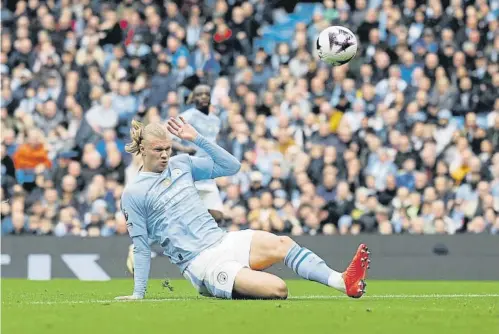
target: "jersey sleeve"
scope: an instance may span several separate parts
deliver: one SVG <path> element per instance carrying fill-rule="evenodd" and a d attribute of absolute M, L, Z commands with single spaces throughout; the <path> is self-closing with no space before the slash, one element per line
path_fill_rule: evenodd
<path fill-rule="evenodd" d="M 137 296 L 144 297 L 146 291 L 150 268 L 150 246 L 148 240 L 147 225 L 147 220 L 143 212 L 145 206 L 144 203 L 145 199 L 139 194 L 133 195 L 126 191 L 122 194 L 121 204 L 121 208 L 126 220 L 128 230 L 129 234 L 133 241 L 134 247 L 134 290 L 133 294 Z"/>
<path fill-rule="evenodd" d="M 128 192 L 124 192 L 121 199 L 121 210 L 125 217 L 128 230 L 130 237 L 134 238 L 133 237 L 142 235 L 147 237 L 147 228 L 146 217 L 143 211 L 144 203 L 145 199 L 139 194 L 134 196 Z"/>
<path fill-rule="evenodd" d="M 191 157 L 189 156 L 192 173 L 194 181 L 217 178 L 217 177 L 233 175 L 238 172 L 241 166 L 240 162 L 228 152 L 215 143 L 211 142 L 199 134 L 195 139 L 194 143 L 204 150 L 207 153 L 208 157 Z"/>
<path fill-rule="evenodd" d="M 189 109 L 185 111 L 180 114 L 180 116 L 182 116 L 187 122 L 191 124 L 193 114 L 191 110 Z"/>
<path fill-rule="evenodd" d="M 150 270 L 151 254 L 150 245 L 146 236 L 141 235 L 139 236 L 135 236 L 132 238 L 134 246 L 134 286 L 133 295 L 143 298 L 145 295 L 147 288 L 147 284 L 149 276 Z"/>
<path fill-rule="evenodd" d="M 205 157 L 202 158 L 193 156 L 194 157 L 189 157 L 189 160 L 191 167 L 192 174 L 194 181 L 204 180 L 213 178 L 211 177 L 214 164 L 213 160 L 211 158 Z"/>

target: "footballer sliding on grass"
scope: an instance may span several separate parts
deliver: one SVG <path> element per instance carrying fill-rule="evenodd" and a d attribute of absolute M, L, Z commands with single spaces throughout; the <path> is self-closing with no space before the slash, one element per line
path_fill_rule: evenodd
<path fill-rule="evenodd" d="M 240 170 L 240 162 L 225 150 L 202 136 L 180 116 L 180 119 L 170 119 L 167 126 L 157 123 L 151 123 L 146 126 L 136 121 L 132 122 L 131 137 L 133 141 L 126 146 L 127 153 L 142 155 L 143 168 L 134 181 L 126 186 L 121 199 L 121 208 L 127 220 L 128 230 L 134 245 L 134 290 L 132 295 L 116 297 L 120 300 L 133 300 L 145 298 L 151 258 L 148 238 L 158 242 L 172 263 L 178 266 L 184 277 L 191 282 L 201 295 L 230 299 L 246 298 L 269 299 L 285 299 L 288 295 L 287 285 L 280 277 L 261 271 L 281 261 L 303 278 L 329 286 L 357 299 L 364 294 L 366 285 L 365 280 L 370 261 L 367 245 L 361 244 L 348 268 L 342 273 L 329 268 L 323 260 L 309 249 L 303 248 L 287 236 L 278 236 L 268 232 L 251 230 L 227 232 L 221 229 L 205 207 L 194 185 L 196 181 L 233 175 Z M 184 140 L 192 142 L 207 153 L 203 158 L 182 154 L 171 158 L 172 140 L 170 133 Z"/>

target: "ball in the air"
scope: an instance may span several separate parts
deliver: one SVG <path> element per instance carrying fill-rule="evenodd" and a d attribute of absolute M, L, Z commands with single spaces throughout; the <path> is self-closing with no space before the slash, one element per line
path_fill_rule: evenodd
<path fill-rule="evenodd" d="M 341 26 L 332 26 L 323 30 L 319 35 L 316 42 L 316 46 L 320 59 L 326 63 L 335 66 L 339 66 L 348 63 L 356 54 L 358 46 L 358 42 L 356 36 L 348 28 Z"/>

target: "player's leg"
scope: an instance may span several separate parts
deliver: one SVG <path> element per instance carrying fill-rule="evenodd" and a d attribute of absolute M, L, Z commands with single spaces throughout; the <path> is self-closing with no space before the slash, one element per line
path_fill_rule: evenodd
<path fill-rule="evenodd" d="M 234 299 L 286 299 L 288 295 L 288 290 L 285 282 L 280 278 L 274 275 L 264 272 L 253 270 L 249 268 L 241 268 L 236 276 L 233 288 L 232 297 Z"/>
<path fill-rule="evenodd" d="M 287 298 L 287 287 L 284 281 L 280 278 L 271 274 L 250 269 L 247 264 L 241 263 L 230 254 L 227 254 L 230 248 L 222 247 L 216 253 L 216 259 L 212 258 L 211 264 L 207 267 L 204 278 L 202 282 L 212 296 L 227 299 L 283 299 Z M 233 258 L 230 260 L 226 259 Z"/>
<path fill-rule="evenodd" d="M 299 275 L 305 279 L 315 281 L 334 288 L 345 293 L 351 297 L 357 298 L 362 296 L 366 285 L 365 280 L 369 263 L 369 251 L 365 245 L 360 245 L 352 261 L 345 272 L 341 273 L 329 268 L 321 258 L 309 249 L 302 247 L 290 238 L 286 236 L 277 236 L 268 232 L 258 231 L 254 231 L 251 243 L 249 262 L 251 268 L 257 270 L 262 270 L 282 261 L 289 267 Z"/>
<path fill-rule="evenodd" d="M 229 232 L 222 242 L 218 245 L 202 252 L 190 265 L 187 269 L 188 279 L 196 286 L 204 285 L 211 295 L 219 298 L 232 299 L 238 299 L 242 298 L 247 299 L 283 299 L 287 297 L 287 288 L 285 282 L 278 277 L 270 274 L 250 269 L 249 259 L 252 237 L 255 231 L 249 230 L 243 231 Z M 196 283 L 194 277 L 203 278 Z"/>

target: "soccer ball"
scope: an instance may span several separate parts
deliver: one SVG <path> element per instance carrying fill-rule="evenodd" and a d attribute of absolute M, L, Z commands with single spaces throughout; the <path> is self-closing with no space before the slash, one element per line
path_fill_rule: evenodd
<path fill-rule="evenodd" d="M 323 30 L 319 35 L 316 42 L 316 47 L 321 60 L 333 66 L 339 66 L 347 63 L 356 55 L 358 44 L 357 38 L 355 36 L 348 28 L 341 26 L 332 26 Z"/>

